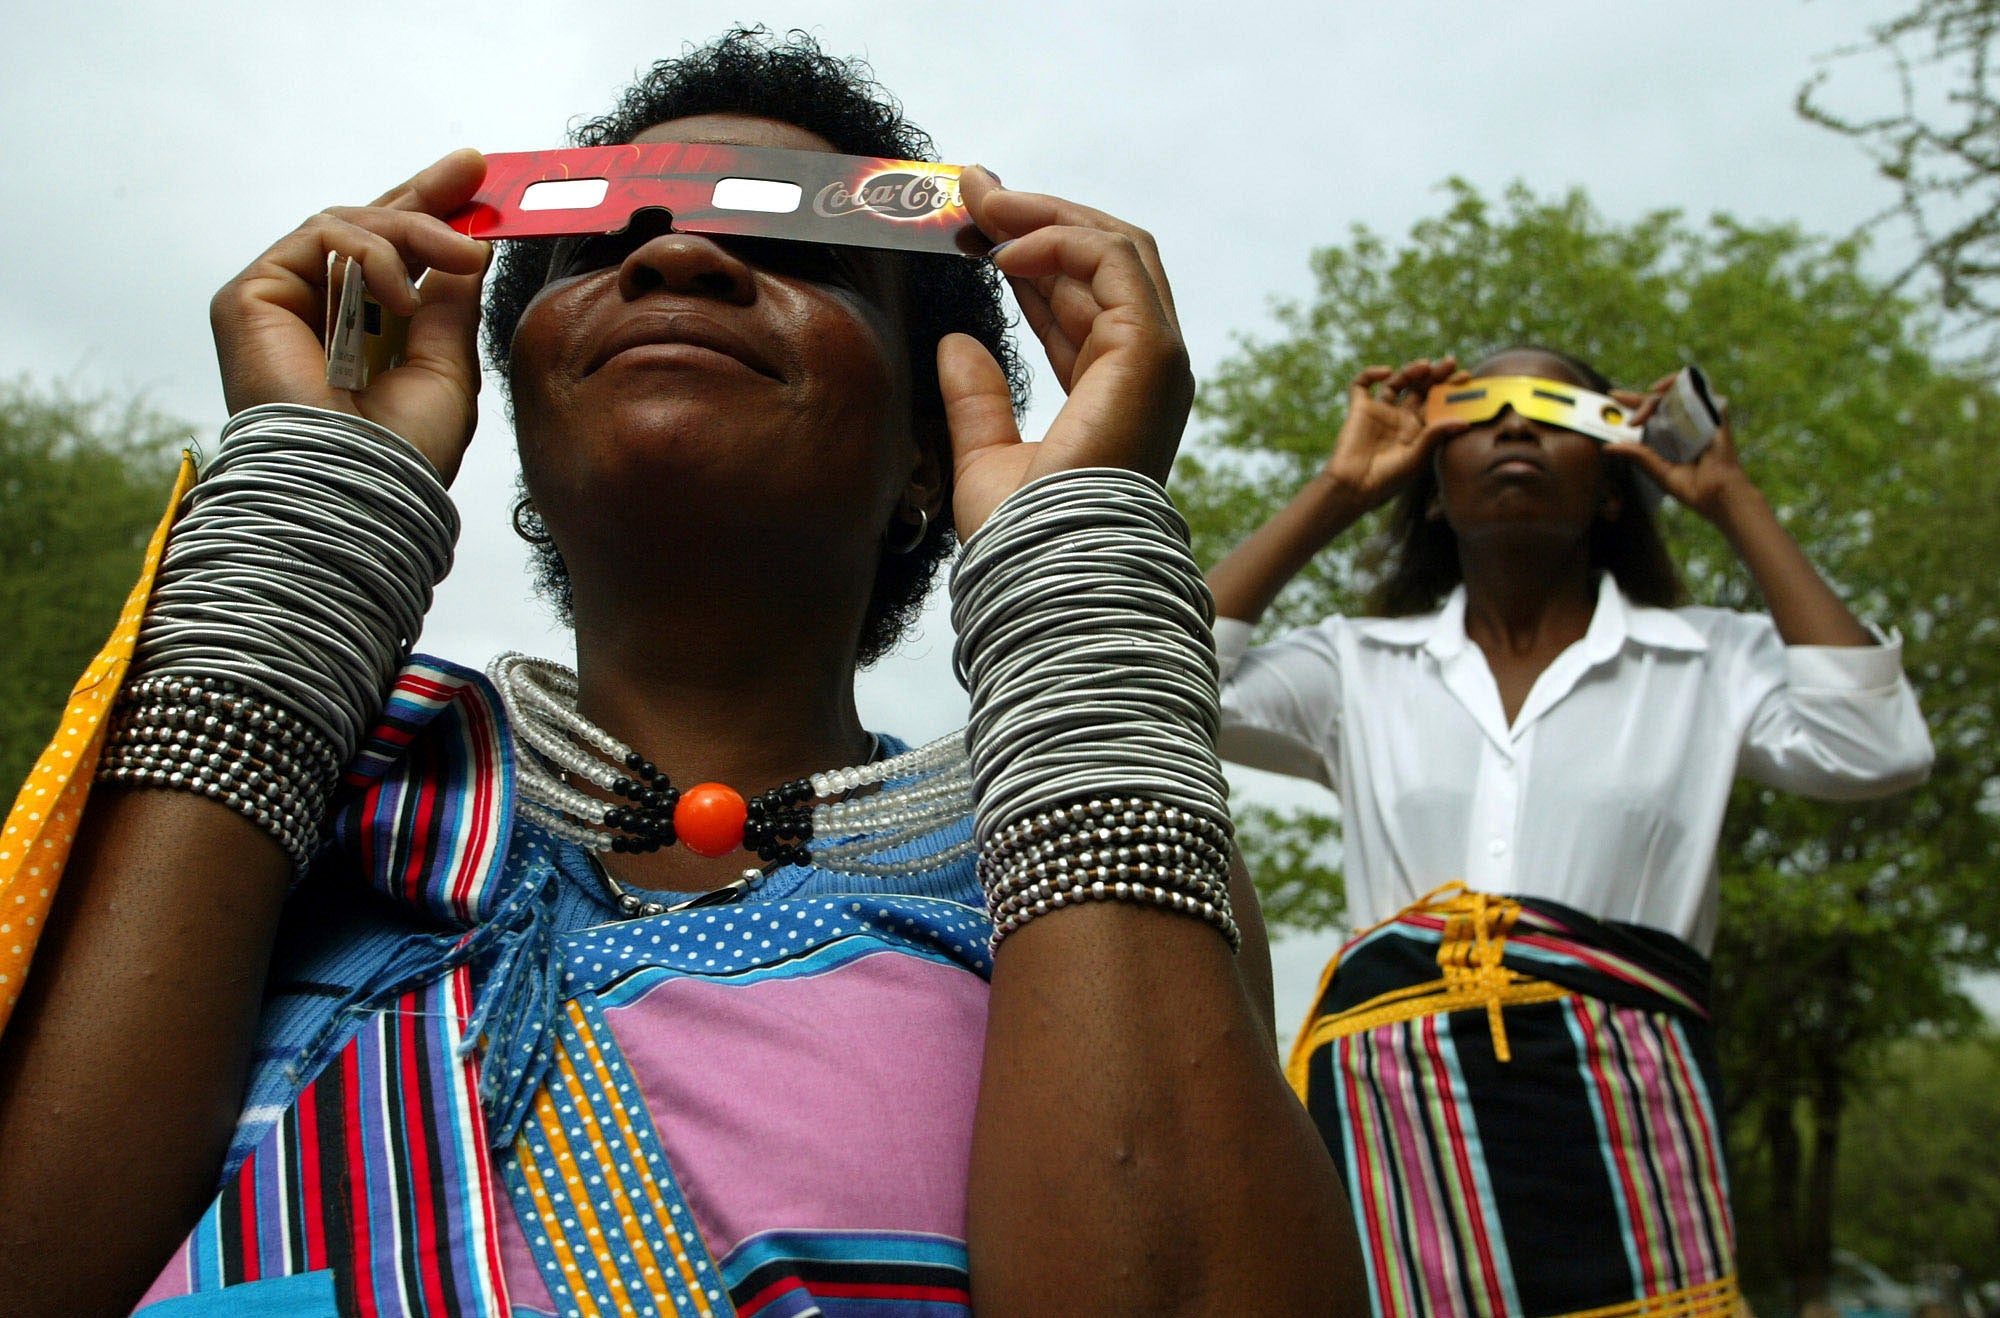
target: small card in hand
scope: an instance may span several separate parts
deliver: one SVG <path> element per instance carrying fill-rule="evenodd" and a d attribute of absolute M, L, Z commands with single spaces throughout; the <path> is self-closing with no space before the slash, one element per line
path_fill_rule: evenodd
<path fill-rule="evenodd" d="M 368 293 L 357 259 L 329 252 L 327 267 L 327 304 L 324 340 L 326 355 L 326 379 L 329 386 L 351 390 L 366 389 L 371 379 L 401 363 L 407 346 L 408 318 L 388 311 Z"/>

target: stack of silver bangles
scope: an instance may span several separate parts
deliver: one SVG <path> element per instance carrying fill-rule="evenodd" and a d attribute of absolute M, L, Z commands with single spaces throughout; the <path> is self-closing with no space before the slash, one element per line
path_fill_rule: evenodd
<path fill-rule="evenodd" d="M 995 944 L 1034 918 L 1073 904 L 1102 900 L 1147 902 L 1204 919 L 1241 946 L 1227 893 L 1231 839 L 1225 783 L 1214 748 L 1219 719 L 1212 600 L 1188 550 L 1188 527 L 1157 482 L 1121 469 L 1085 469 L 1046 476 L 1008 497 L 968 543 L 952 577 L 957 669 L 973 700 L 967 739 L 973 775 L 979 876 L 995 926 Z"/>
<path fill-rule="evenodd" d="M 419 630 L 435 584 L 450 568 L 459 518 L 434 468 L 412 446 L 388 430 L 351 415 L 297 405 L 264 405 L 241 412 L 225 427 L 218 454 L 190 495 L 170 538 L 98 773 L 106 782 L 200 792 L 236 810 L 275 837 L 300 872 L 312 856 L 336 778 L 365 735 Z"/>

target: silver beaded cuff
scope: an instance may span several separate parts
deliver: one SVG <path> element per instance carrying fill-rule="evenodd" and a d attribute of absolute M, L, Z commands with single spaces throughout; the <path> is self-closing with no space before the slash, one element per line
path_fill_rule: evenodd
<path fill-rule="evenodd" d="M 292 714 L 224 679 L 157 677 L 131 684 L 118 695 L 110 732 L 97 769 L 97 780 L 125 786 L 197 792 L 231 808 L 271 835 L 286 852 L 298 873 L 309 861 L 340 766 L 337 753 L 326 739 Z"/>
<path fill-rule="evenodd" d="M 1229 906 L 1229 835 L 1211 821 L 1155 802 L 1129 798 L 1095 799 L 1039 813 L 998 833 L 982 848 L 977 870 L 995 927 L 994 945 L 1032 919 L 1069 905 L 1098 900 L 1148 902 L 1203 919 L 1217 928 L 1237 951 L 1242 937 Z"/>

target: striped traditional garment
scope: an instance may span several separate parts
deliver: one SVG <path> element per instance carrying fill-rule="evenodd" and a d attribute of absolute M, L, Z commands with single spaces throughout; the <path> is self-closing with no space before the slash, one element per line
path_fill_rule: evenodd
<path fill-rule="evenodd" d="M 619 922 L 598 896 L 582 852 L 514 819 L 510 743 L 496 696 L 478 673 L 422 659 L 409 665 L 354 770 L 333 839 L 288 912 L 250 1090 L 219 1197 L 139 1305 L 150 1318 L 199 1315 L 718 1314 L 927 1318 L 968 1312 L 964 1226 L 966 1168 L 984 1027 L 988 934 L 969 860 L 889 883 L 794 866 L 773 876 L 757 900 Z M 932 855 L 969 834 L 965 819 L 907 848 Z"/>
<path fill-rule="evenodd" d="M 1718 1115 L 1718 1075 L 1707 1011 L 1708 962 L 1680 940 L 1658 931 L 1600 921 L 1551 902 L 1486 897 L 1449 885 L 1349 943 L 1329 969 L 1291 1060 L 1290 1076 L 1341 1166 L 1359 1228 L 1375 1314 L 1432 1318 L 1602 1318 L 1735 1314 L 1734 1236 Z"/>

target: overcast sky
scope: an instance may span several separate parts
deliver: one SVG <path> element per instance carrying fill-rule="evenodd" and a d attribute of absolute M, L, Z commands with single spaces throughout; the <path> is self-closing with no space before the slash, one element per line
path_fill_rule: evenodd
<path fill-rule="evenodd" d="M 457 145 L 499 152 L 557 145 L 572 118 L 601 111 L 637 68 L 740 21 L 810 28 L 833 53 L 865 56 L 951 161 L 987 163 L 1015 187 L 1065 194 L 1146 226 L 1158 237 L 1200 375 L 1229 353 L 1234 338 L 1268 333 L 1270 301 L 1304 291 L 1307 254 L 1363 223 L 1393 238 L 1441 206 L 1440 180 L 1457 173 L 1489 193 L 1518 178 L 1547 193 L 1579 185 L 1616 220 L 1666 206 L 1844 234 L 1890 200 L 1858 151 L 1795 117 L 1791 98 L 1827 55 L 1907 4 L 1857 0 L 1685 0 L 1663 4 L 1568 0 L 1147 4 L 1117 2 L 951 5 L 864 0 L 763 6 L 502 0 L 478 6 L 354 0 L 338 5 L 71 2 L 15 6 L 0 31 L 0 226 L 11 252 L 0 268 L 0 372 L 143 395 L 211 437 L 223 417 L 205 316 L 209 295 L 273 241 L 323 205 L 362 203 Z M 514 466 L 505 422 L 491 406 L 456 490 L 467 528 L 423 640 L 426 649 L 474 663 L 505 647 L 566 655 L 567 641 L 529 598 L 506 513 Z M 873 724 L 919 740 L 962 723 L 965 699 L 948 673 L 949 630 L 935 608 L 921 636 L 863 681 L 863 711 Z M 1280 947 L 1280 1030 L 1290 1036 L 1328 941 L 1294 939 Z M 1876 64 L 1844 65 L 1836 86 L 1857 106 L 1887 95 Z M 1042 375 L 1031 434 L 1061 400 Z"/>

